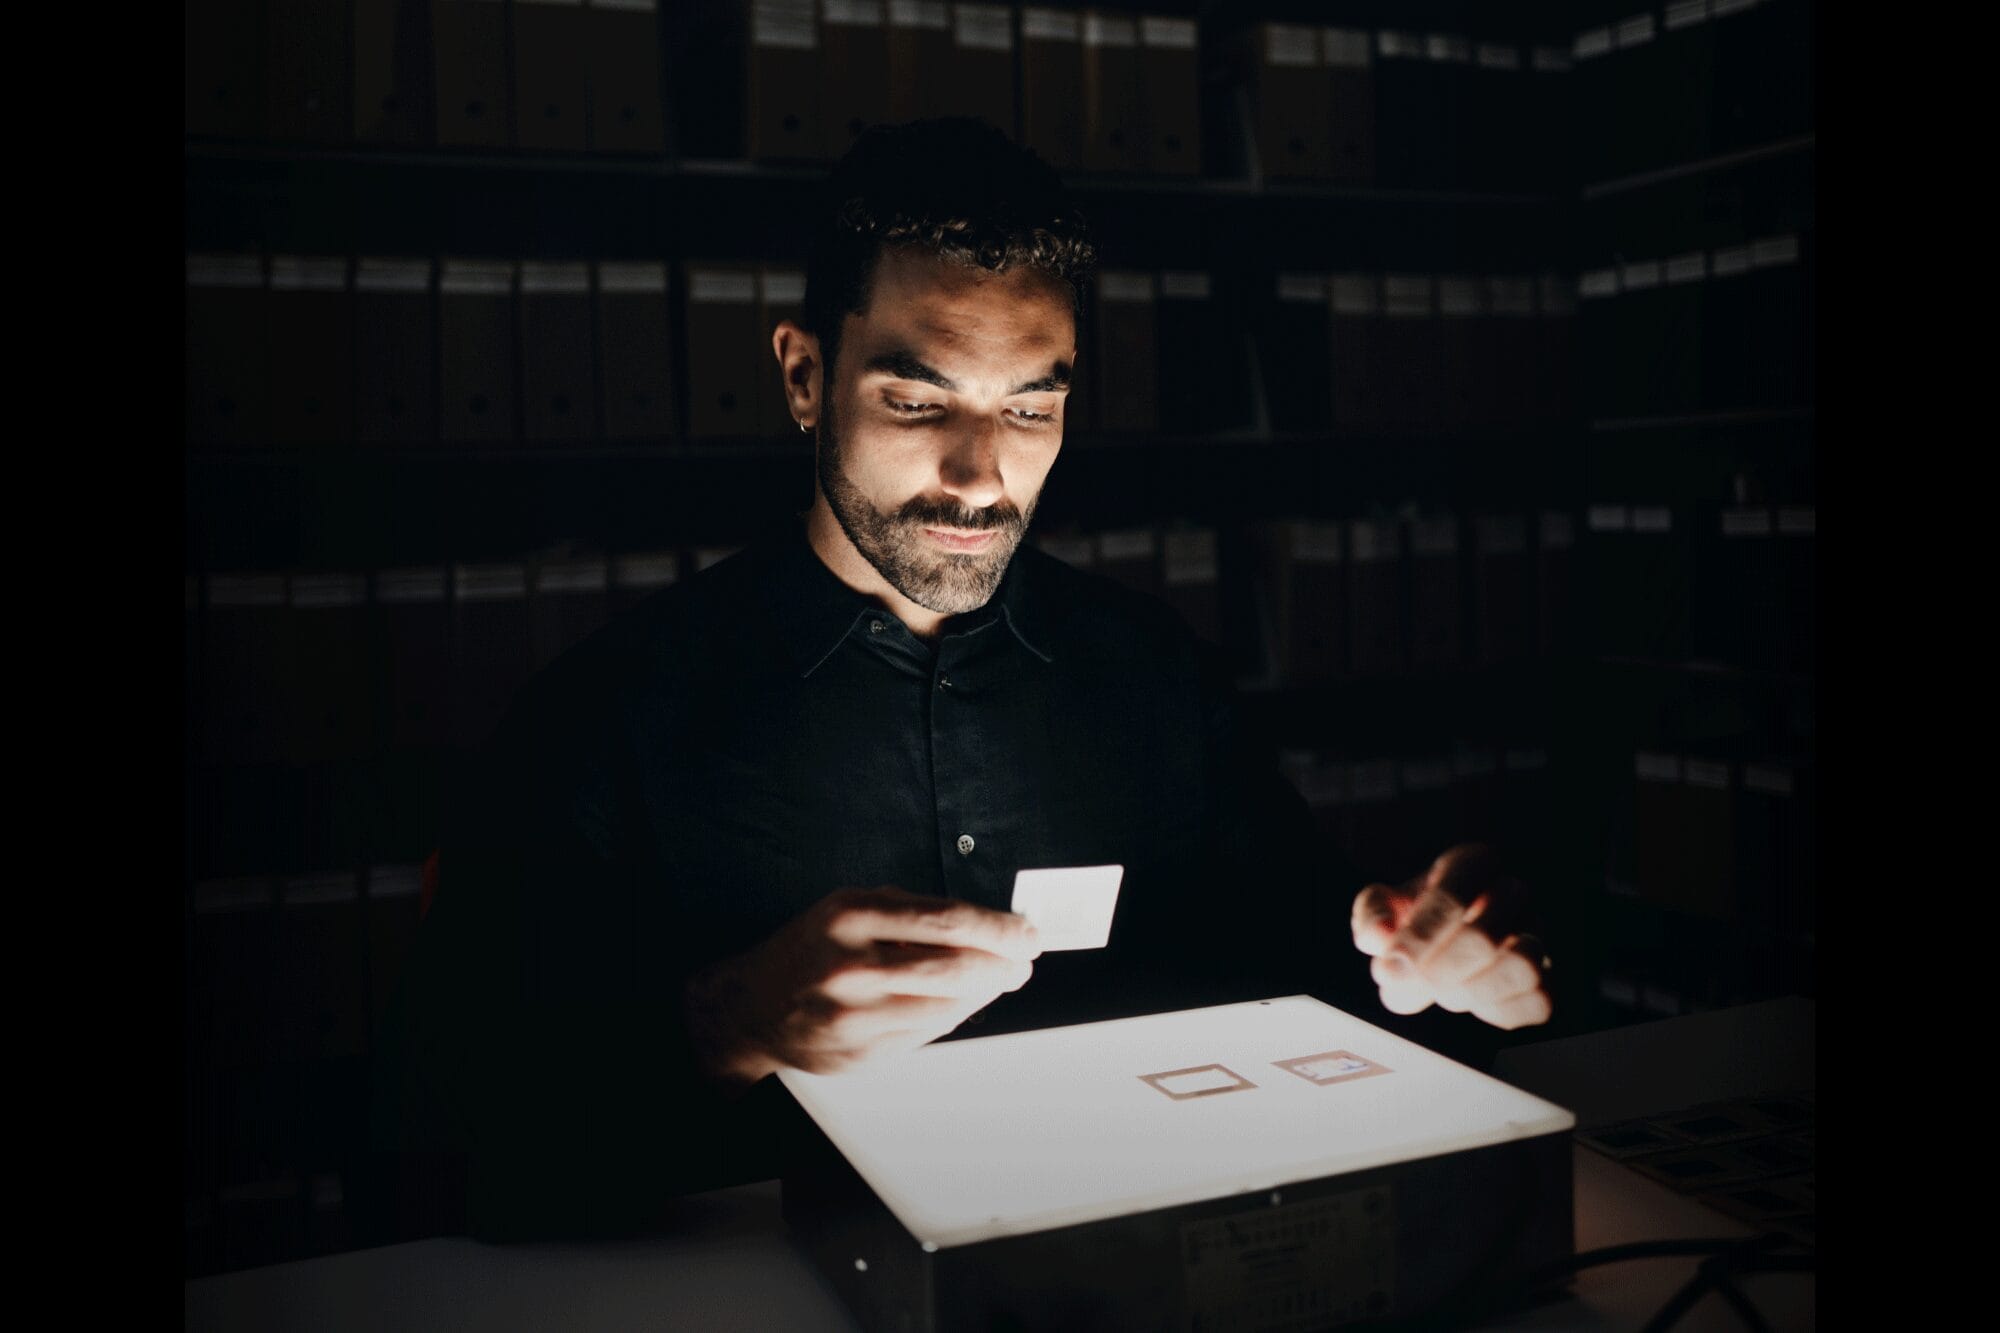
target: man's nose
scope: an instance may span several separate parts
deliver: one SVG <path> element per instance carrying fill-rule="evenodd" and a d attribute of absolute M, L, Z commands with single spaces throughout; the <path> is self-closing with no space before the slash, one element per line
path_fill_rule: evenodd
<path fill-rule="evenodd" d="M 941 488 L 969 509 L 985 509 L 1004 498 L 1005 488 L 999 465 L 997 423 L 987 419 L 972 422 L 954 436 L 940 461 L 939 472 Z"/>

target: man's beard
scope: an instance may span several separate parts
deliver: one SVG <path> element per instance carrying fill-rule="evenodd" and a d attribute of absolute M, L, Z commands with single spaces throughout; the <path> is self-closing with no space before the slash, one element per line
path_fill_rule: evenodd
<path fill-rule="evenodd" d="M 820 421 L 816 462 L 820 489 L 840 526 L 857 550 L 898 593 L 924 609 L 941 614 L 959 614 L 983 607 L 995 592 L 1033 516 L 1036 500 L 1031 497 L 1025 513 L 1006 500 L 984 509 L 967 509 L 950 501 L 914 497 L 889 514 L 875 509 L 843 471 L 830 399 Z M 997 533 L 986 551 L 954 552 L 941 549 L 922 531 L 929 526 L 969 531 L 992 529 Z"/>

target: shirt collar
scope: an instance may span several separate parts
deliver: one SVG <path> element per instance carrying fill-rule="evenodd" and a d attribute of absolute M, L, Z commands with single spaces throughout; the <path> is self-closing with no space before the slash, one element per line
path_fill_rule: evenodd
<path fill-rule="evenodd" d="M 768 580 L 773 628 L 801 676 L 808 676 L 829 657 L 862 620 L 887 614 L 876 603 L 842 583 L 818 557 L 800 524 L 787 536 L 774 543 Z M 975 631 L 999 619 L 1026 649 L 1044 662 L 1052 661 L 1040 597 L 1035 596 L 1032 546 L 1024 541 L 1013 557 L 997 591 L 985 606 L 953 619 L 947 636 Z"/>

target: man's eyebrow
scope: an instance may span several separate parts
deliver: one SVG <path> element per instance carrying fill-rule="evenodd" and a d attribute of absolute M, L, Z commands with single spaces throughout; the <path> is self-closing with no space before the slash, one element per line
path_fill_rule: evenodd
<path fill-rule="evenodd" d="M 897 348 L 875 355 L 865 363 L 864 372 L 883 372 L 902 379 L 931 384 L 947 391 L 957 391 L 957 383 L 922 361 L 907 349 Z M 1015 394 L 1061 390 L 1069 388 L 1071 383 L 1071 366 L 1058 358 L 1048 374 L 1016 386 L 1008 392 Z"/>

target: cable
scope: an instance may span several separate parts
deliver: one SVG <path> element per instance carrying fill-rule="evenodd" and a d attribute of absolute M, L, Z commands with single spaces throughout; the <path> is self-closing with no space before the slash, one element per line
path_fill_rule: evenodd
<path fill-rule="evenodd" d="M 1712 1289 L 1726 1300 L 1754 1333 L 1770 1333 L 1769 1326 L 1731 1279 L 1734 1275 L 1757 1272 L 1816 1271 L 1816 1258 L 1812 1255 L 1745 1255 L 1741 1262 L 1736 1262 L 1741 1251 L 1731 1250 L 1711 1256 L 1699 1266 L 1696 1273 L 1643 1328 L 1642 1333 L 1665 1333 Z"/>

